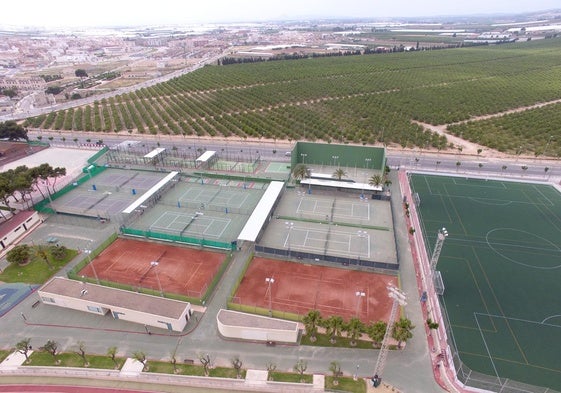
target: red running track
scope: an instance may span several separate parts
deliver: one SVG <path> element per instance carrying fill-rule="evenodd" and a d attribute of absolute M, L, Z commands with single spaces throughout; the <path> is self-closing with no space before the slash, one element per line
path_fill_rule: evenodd
<path fill-rule="evenodd" d="M 12 385 L 0 385 L 0 392 L 15 393 L 23 392 L 40 393 L 146 393 L 146 391 L 122 389 L 118 389 L 103 387 L 87 387 L 63 385 L 19 385 L 16 384 Z"/>

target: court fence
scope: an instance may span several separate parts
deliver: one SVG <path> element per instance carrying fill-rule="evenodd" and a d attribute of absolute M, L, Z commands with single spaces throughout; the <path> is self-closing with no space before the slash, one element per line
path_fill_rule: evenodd
<path fill-rule="evenodd" d="M 381 269 L 385 271 L 397 271 L 399 268 L 399 264 L 395 264 L 383 262 L 364 260 L 359 258 L 335 256 L 324 254 L 318 254 L 293 250 L 283 249 L 258 245 L 256 243 L 255 247 L 255 251 L 260 253 L 272 255 L 276 257 L 280 257 L 284 258 L 314 261 L 324 261 L 345 266 L 352 266 L 358 268 L 370 268 Z"/>
<path fill-rule="evenodd" d="M 118 234 L 115 232 L 111 235 L 97 247 L 88 254 L 85 255 L 81 261 L 77 264 L 67 273 L 67 277 L 71 279 L 78 280 L 82 280 L 82 277 L 78 277 L 78 272 L 84 268 L 92 259 L 96 257 L 105 249 L 111 244 L 118 238 Z"/>
<path fill-rule="evenodd" d="M 131 284 L 127 284 L 119 283 L 108 280 L 97 280 L 96 278 L 80 276 L 77 274 L 103 251 L 108 247 L 118 238 L 118 234 L 114 233 L 107 239 L 87 255 L 67 273 L 67 277 L 74 280 L 85 281 L 94 284 L 99 283 L 99 285 L 157 296 L 161 296 L 158 288 L 146 288 Z M 164 292 L 164 297 L 181 301 L 186 301 L 195 304 L 204 305 L 206 301 L 211 295 L 221 278 L 229 264 L 232 258 L 232 254 L 230 252 L 224 261 L 217 269 L 214 275 L 213 280 L 210 284 L 206 284 L 201 290 L 187 290 L 186 294 L 180 294 Z"/>
<path fill-rule="evenodd" d="M 243 304 L 243 300 L 238 297 L 230 297 L 229 301 L 227 302 L 227 306 L 229 310 L 237 311 L 247 313 L 269 317 L 270 316 L 269 309 L 261 307 L 254 305 Z M 277 310 L 272 310 L 272 317 L 282 319 L 294 321 L 301 322 L 305 315 L 306 314 L 300 314 L 289 312 Z"/>
<path fill-rule="evenodd" d="M 225 179 L 230 180 L 234 180 L 248 182 L 270 183 L 271 181 L 270 179 L 260 178 L 261 177 L 245 176 L 225 174 L 219 174 L 203 172 L 194 172 L 192 177 L 197 177 Z"/>
<path fill-rule="evenodd" d="M 49 214 L 55 214 L 56 212 L 53 208 L 49 206 L 51 202 L 59 198 L 76 189 L 77 186 L 87 182 L 90 178 L 95 176 L 99 174 L 108 168 L 104 166 L 99 166 L 92 164 L 83 168 L 82 171 L 84 173 L 81 177 L 70 183 L 58 191 L 52 194 L 49 194 L 48 197 L 38 202 L 34 205 L 34 209 L 40 213 Z M 92 156 L 88 162 L 93 158 Z M 96 155 L 100 153 L 99 151 Z"/>
<path fill-rule="evenodd" d="M 122 226 L 120 230 L 122 234 L 136 237 L 140 237 L 171 242 L 181 243 L 211 248 L 226 250 L 236 250 L 236 242 L 221 242 L 202 238 L 188 237 L 180 235 L 166 234 L 167 233 L 156 232 L 148 230 L 148 231 Z"/>

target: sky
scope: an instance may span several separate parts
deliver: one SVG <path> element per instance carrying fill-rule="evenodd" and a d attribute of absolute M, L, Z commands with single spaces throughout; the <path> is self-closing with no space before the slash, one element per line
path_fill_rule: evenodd
<path fill-rule="evenodd" d="M 159 25 L 207 23 L 242 22 L 312 18 L 350 18 L 355 17 L 374 18 L 440 16 L 529 12 L 561 8 L 560 0 L 344 0 L 165 0 L 98 0 L 94 1 L 58 0 L 2 0 L 2 23 L 17 26 L 64 26 L 71 27 L 86 26 L 97 27 L 120 26 Z"/>

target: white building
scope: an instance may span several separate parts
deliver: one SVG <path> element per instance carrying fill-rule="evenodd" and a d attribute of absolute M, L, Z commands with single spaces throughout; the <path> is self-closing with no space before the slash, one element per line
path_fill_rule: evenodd
<path fill-rule="evenodd" d="M 131 322 L 179 332 L 183 331 L 191 315 L 191 303 L 149 295 L 72 280 L 62 277 L 54 277 L 42 286 L 38 292 L 41 301 L 45 304 L 58 306 L 100 315 L 111 313 L 114 319 L 125 320 Z"/>

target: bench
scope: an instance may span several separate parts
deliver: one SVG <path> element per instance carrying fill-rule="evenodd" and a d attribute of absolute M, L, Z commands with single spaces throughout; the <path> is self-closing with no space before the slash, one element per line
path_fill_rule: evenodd
<path fill-rule="evenodd" d="M 32 305 L 32 308 L 36 308 L 40 303 L 40 300 L 35 301 Z"/>
<path fill-rule="evenodd" d="M 194 364 L 194 360 L 192 359 L 184 359 L 184 361 L 183 361 L 185 364 L 192 365 Z"/>

